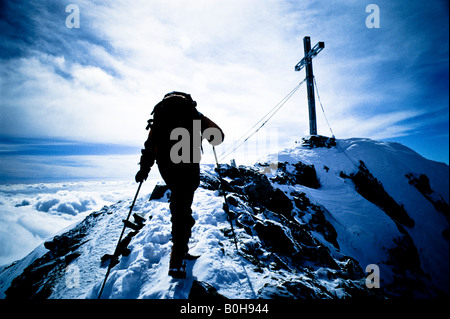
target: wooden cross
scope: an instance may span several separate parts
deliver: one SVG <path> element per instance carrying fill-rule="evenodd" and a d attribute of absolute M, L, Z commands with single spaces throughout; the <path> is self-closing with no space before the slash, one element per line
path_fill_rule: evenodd
<path fill-rule="evenodd" d="M 324 42 L 318 42 L 311 50 L 311 42 L 309 36 L 305 36 L 303 40 L 304 44 L 304 49 L 305 55 L 299 63 L 295 67 L 295 71 L 299 71 L 305 66 L 306 72 L 307 90 L 309 113 L 310 135 L 317 135 L 317 129 L 316 116 L 315 105 L 314 84 L 314 80 L 312 64 L 312 59 L 325 47 Z"/>

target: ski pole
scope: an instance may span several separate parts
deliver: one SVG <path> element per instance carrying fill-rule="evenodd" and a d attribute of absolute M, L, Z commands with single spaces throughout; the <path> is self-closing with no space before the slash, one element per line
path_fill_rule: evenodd
<path fill-rule="evenodd" d="M 126 220 L 128 221 L 130 217 L 135 204 L 137 198 L 141 187 L 143 183 L 143 181 L 141 181 L 139 185 L 136 193 Z M 100 291 L 98 297 L 99 300 L 100 298 L 106 283 L 108 277 L 112 267 L 112 261 L 110 261 L 107 272 Z M 121 241 L 126 228 L 126 225 L 124 224 L 123 228 L 121 233 L 117 244 L 113 255 L 113 259 L 117 254 L 119 245 Z"/>
<path fill-rule="evenodd" d="M 236 250 L 239 254 L 238 246 L 237 245 L 237 241 L 233 225 L 230 214 L 228 203 L 226 196 L 225 190 L 223 186 L 224 184 L 221 174 L 220 170 L 220 166 L 218 160 L 215 148 L 216 147 L 212 146 L 215 159 L 219 177 L 221 183 L 222 193 L 225 202 L 224 205 L 225 210 L 227 214 L 228 219 L 230 223 L 233 236 Z"/>
<path fill-rule="evenodd" d="M 213 147 L 213 151 L 215 158 L 216 164 L 218 171 L 219 178 L 221 183 L 222 192 L 224 199 L 225 203 L 224 205 L 226 213 L 227 213 L 227 217 L 230 223 L 232 232 L 234 239 L 235 246 L 237 254 L 240 255 L 240 253 L 237 245 L 237 241 L 232 221 L 226 196 L 225 190 L 223 186 L 224 185 L 220 170 L 220 167 L 214 145 Z M 249 277 L 245 268 L 245 266 L 241 258 L 241 264 L 245 273 L 247 276 L 247 281 L 254 298 L 255 298 L 256 294 L 255 293 Z M 241 286 L 242 285 L 240 281 L 240 279 L 238 279 L 238 280 Z"/>

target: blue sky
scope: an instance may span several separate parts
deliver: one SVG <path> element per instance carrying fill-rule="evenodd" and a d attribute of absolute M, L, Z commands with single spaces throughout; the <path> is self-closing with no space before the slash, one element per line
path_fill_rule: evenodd
<path fill-rule="evenodd" d="M 294 72 L 294 66 L 303 56 L 303 36 L 311 36 L 312 44 L 324 40 L 325 48 L 314 60 L 314 72 L 328 120 L 337 138 L 365 137 L 400 142 L 429 159 L 448 163 L 449 122 L 448 1 L 320 1 L 257 0 L 99 1 L 7 1 L 1 1 L 0 14 L 0 88 L 1 92 L 0 135 L 2 170 L 0 182 L 29 178 L 45 163 L 45 173 L 36 174 L 36 179 L 85 177 L 81 168 L 89 163 L 89 179 L 94 177 L 95 165 L 116 165 L 121 161 L 95 160 L 89 157 L 123 157 L 122 166 L 134 167 L 128 170 L 100 169 L 98 179 L 124 176 L 135 169 L 146 134 L 145 125 L 152 108 L 168 91 L 177 90 L 189 92 L 197 100 L 199 110 L 219 124 L 226 132 L 227 147 L 244 133 L 305 77 L 304 72 Z M 306 89 L 303 85 L 264 128 L 266 136 L 277 136 L 271 152 L 290 146 L 309 133 L 308 124 Z M 374 2 L 380 9 L 380 29 L 366 28 L 366 6 Z M 80 28 L 67 29 L 65 8 L 72 3 L 80 8 Z M 318 134 L 331 136 L 318 104 Z M 243 149 L 233 154 L 238 163 L 244 161 Z M 70 158 L 66 173 L 58 169 L 52 170 L 52 163 L 59 169 Z"/>

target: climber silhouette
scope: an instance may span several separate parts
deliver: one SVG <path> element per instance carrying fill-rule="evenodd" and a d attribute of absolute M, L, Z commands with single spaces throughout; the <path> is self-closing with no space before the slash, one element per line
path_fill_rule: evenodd
<path fill-rule="evenodd" d="M 140 168 L 135 177 L 136 182 L 142 182 L 147 179 L 150 170 L 156 160 L 160 174 L 171 191 L 170 202 L 172 229 L 172 248 L 169 269 L 169 275 L 176 278 L 185 278 L 185 260 L 193 258 L 188 252 L 188 243 L 191 236 L 191 230 L 196 221 L 192 216 L 191 206 L 193 202 L 194 194 L 200 183 L 200 173 L 201 143 L 203 139 L 207 139 L 209 143 L 215 146 L 223 142 L 224 134 L 216 124 L 196 109 L 197 103 L 186 93 L 174 91 L 165 95 L 162 101 L 157 104 L 152 112 L 153 118 L 149 122 L 150 131 L 140 160 Z"/>

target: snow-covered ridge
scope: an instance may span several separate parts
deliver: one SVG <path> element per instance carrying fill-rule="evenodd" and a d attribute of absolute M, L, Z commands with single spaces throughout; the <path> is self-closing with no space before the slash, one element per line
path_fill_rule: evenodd
<path fill-rule="evenodd" d="M 121 256 L 120 263 L 111 270 L 102 298 L 196 298 L 194 291 L 213 292 L 227 298 L 351 298 L 360 297 L 393 298 L 398 296 L 415 297 L 432 297 L 448 294 L 449 244 L 448 165 L 428 160 L 400 144 L 362 139 L 335 140 L 326 138 L 308 138 L 305 143 L 269 156 L 252 167 L 221 165 L 224 184 L 238 242 L 239 253 L 236 252 L 219 187 L 220 181 L 214 167 L 203 165 L 201 184 L 195 195 L 193 209 L 196 222 L 190 244 L 192 253 L 202 255 L 199 259 L 188 263 L 188 278 L 184 281 L 173 280 L 167 274 L 170 251 L 170 213 L 167 192 L 150 201 L 146 195 L 139 196 L 134 210 L 147 217 L 146 225 L 130 240 L 128 256 Z M 100 257 L 113 252 L 132 199 L 127 198 L 91 214 L 73 228 L 46 242 L 25 258 L 1 269 L 0 286 L 5 298 L 96 298 L 106 271 L 100 264 Z M 367 288 L 367 265 L 378 265 L 380 272 L 380 288 Z"/>

